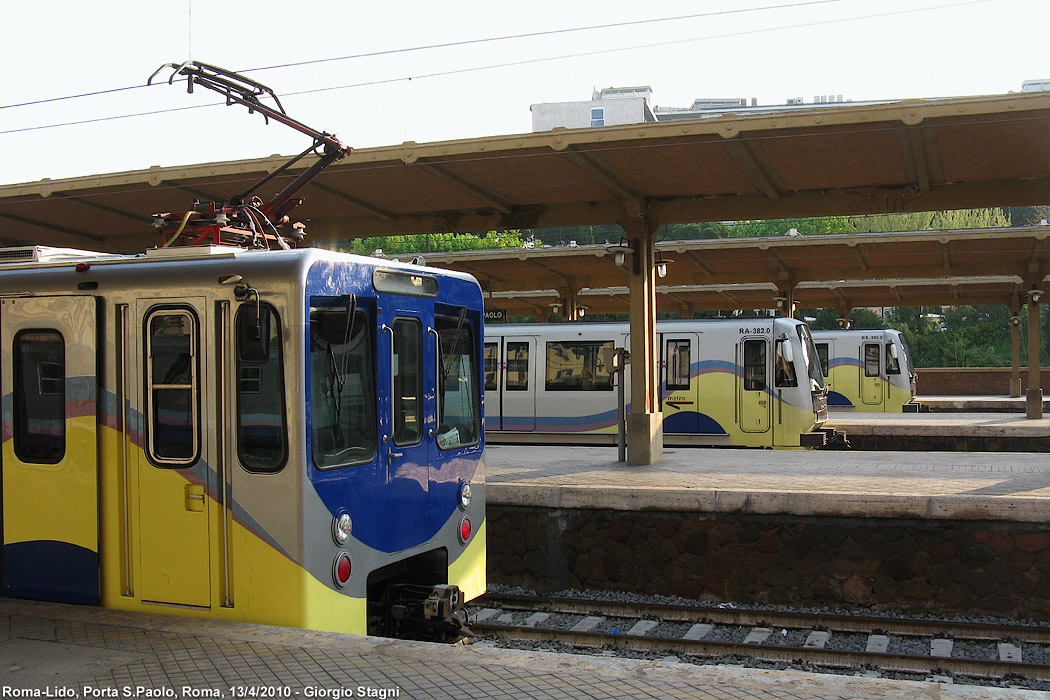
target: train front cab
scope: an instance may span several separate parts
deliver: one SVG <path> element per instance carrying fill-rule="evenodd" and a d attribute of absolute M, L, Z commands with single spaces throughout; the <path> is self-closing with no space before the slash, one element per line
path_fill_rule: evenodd
<path fill-rule="evenodd" d="M 767 320 L 754 325 L 741 327 L 735 349 L 737 368 L 735 377 L 734 406 L 739 428 L 744 435 L 742 443 L 749 446 L 768 446 L 784 448 L 824 447 L 834 432 L 821 429 L 827 418 L 826 390 L 806 325 L 778 320 Z"/>
<path fill-rule="evenodd" d="M 823 372 L 828 381 L 829 393 L 829 405 L 832 409 L 862 412 L 918 412 L 921 407 L 915 398 L 915 375 L 903 335 L 897 330 L 820 331 L 816 333 L 815 340 Z"/>
<path fill-rule="evenodd" d="M 358 295 L 362 265 L 326 264 L 312 269 L 306 300 L 301 281 L 255 279 L 248 298 L 235 300 L 232 289 L 220 286 L 187 296 L 133 290 L 104 297 L 48 295 L 4 298 L 0 304 L 0 340 L 3 352 L 2 553 L 0 576 L 7 596 L 358 633 L 392 631 L 377 624 L 383 605 L 427 606 L 417 597 L 422 584 L 455 584 L 467 600 L 485 591 L 485 535 L 480 390 L 480 293 L 473 282 L 442 279 L 443 293 L 401 303 L 399 294 L 372 291 L 370 267 L 364 279 L 368 293 Z M 333 424 L 302 409 L 335 399 L 338 429 L 349 439 L 318 457 L 321 433 Z M 361 328 L 354 330 L 327 316 L 332 310 L 345 321 L 348 298 L 357 299 Z M 402 342 L 395 329 L 412 323 L 416 345 Z M 415 381 L 416 393 L 390 394 L 407 381 Z M 432 609 L 443 610 L 455 600 L 435 600 Z M 342 391 L 317 403 L 316 391 L 332 392 Z"/>

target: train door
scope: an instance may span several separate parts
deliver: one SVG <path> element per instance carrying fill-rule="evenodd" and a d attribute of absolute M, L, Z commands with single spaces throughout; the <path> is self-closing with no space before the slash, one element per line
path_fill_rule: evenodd
<path fill-rule="evenodd" d="M 484 388 L 486 395 L 486 404 L 485 429 L 497 431 L 502 429 L 502 412 L 501 395 L 503 382 L 501 349 L 502 339 L 498 338 L 494 340 L 486 340 L 483 347 L 484 365 Z"/>
<path fill-rule="evenodd" d="M 4 441 L 0 463 L 2 470 L 2 525 L 3 541 L 2 570 L 4 595 L 81 604 L 97 604 L 99 600 L 97 439 L 96 434 L 97 365 L 97 306 L 94 297 L 54 297 L 8 298 L 0 302 L 0 339 L 3 360 L 2 375 Z"/>
<path fill-rule="evenodd" d="M 743 432 L 761 433 L 769 430 L 771 413 L 769 383 L 769 344 L 765 338 L 754 337 L 742 339 L 738 346 L 738 362 L 742 369 L 738 382 L 738 392 L 740 427 Z"/>
<path fill-rule="evenodd" d="M 860 375 L 860 396 L 862 404 L 870 406 L 877 406 L 882 404 L 884 396 L 883 382 L 881 378 L 881 343 L 877 342 L 864 342 L 861 347 L 861 358 L 862 371 Z"/>
<path fill-rule="evenodd" d="M 825 380 L 825 383 L 830 391 L 833 387 L 831 382 L 830 369 L 830 360 L 834 356 L 834 345 L 833 341 L 820 341 L 815 343 L 821 370 Z"/>
<path fill-rule="evenodd" d="M 537 392 L 535 367 L 536 359 L 536 339 L 524 336 L 509 336 L 502 339 L 503 365 L 503 380 L 500 398 L 502 424 L 500 429 L 527 432 L 536 430 L 536 396 Z"/>
<path fill-rule="evenodd" d="M 139 300 L 135 317 L 137 326 L 131 331 L 140 344 L 141 365 L 137 373 L 141 386 L 143 446 L 137 472 L 137 534 L 140 590 L 135 593 L 144 601 L 202 607 L 211 605 L 209 492 L 214 493 L 208 466 L 215 464 L 213 431 L 204 428 L 215 423 L 207 398 L 212 395 L 210 378 L 211 352 L 215 345 L 214 330 L 203 298 Z"/>
<path fill-rule="evenodd" d="M 427 510 L 426 501 L 432 476 L 430 445 L 434 441 L 423 437 L 433 435 L 436 391 L 436 349 L 433 311 L 405 303 L 397 298 L 388 296 L 380 299 L 381 310 L 378 319 L 381 335 L 379 355 L 388 357 L 387 363 L 379 362 L 380 382 L 385 382 L 390 396 L 382 421 L 385 425 L 380 446 L 380 467 L 386 470 L 386 490 L 391 508 L 399 517 L 397 527 L 389 528 L 389 552 L 400 551 L 417 543 L 418 535 L 426 529 Z"/>
<path fill-rule="evenodd" d="M 663 358 L 661 363 L 663 372 L 661 390 L 664 421 L 663 429 L 665 433 L 700 433 L 699 382 L 692 377 L 691 369 L 699 347 L 699 335 L 692 333 L 663 334 L 662 340 Z"/>

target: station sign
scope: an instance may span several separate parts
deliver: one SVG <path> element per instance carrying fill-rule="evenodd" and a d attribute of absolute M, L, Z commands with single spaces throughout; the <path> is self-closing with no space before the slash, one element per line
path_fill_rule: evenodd
<path fill-rule="evenodd" d="M 495 321 L 505 321 L 507 317 L 506 309 L 494 308 L 486 308 L 484 311 L 484 319 L 486 322 Z"/>

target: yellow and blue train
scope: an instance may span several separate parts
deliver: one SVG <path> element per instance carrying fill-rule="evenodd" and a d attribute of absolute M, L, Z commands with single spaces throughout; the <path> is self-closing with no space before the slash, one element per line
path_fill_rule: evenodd
<path fill-rule="evenodd" d="M 916 374 L 903 334 L 895 329 L 841 330 L 814 331 L 813 336 L 823 373 L 827 379 L 829 408 L 833 410 L 864 412 L 916 412 L 921 408 L 916 398 Z"/>
<path fill-rule="evenodd" d="M 823 446 L 836 439 L 835 430 L 822 428 L 827 418 L 826 388 L 809 328 L 804 322 L 786 318 L 760 318 L 666 321 L 657 322 L 664 438 L 670 444 L 791 448 Z M 556 324 L 489 324 L 485 338 L 486 389 L 488 398 L 486 428 L 491 442 L 610 442 L 617 430 L 617 411 L 613 372 L 606 362 L 609 350 L 629 347 L 627 323 L 560 323 Z M 631 371 L 627 365 L 625 381 L 629 384 Z"/>
<path fill-rule="evenodd" d="M 224 246 L 178 246 L 128 256 L 39 247 L 0 249 L 0 354 L 2 358 L 2 591 L 7 596 L 342 632 L 441 638 L 458 633 L 463 602 L 484 592 L 486 580 L 482 341 L 483 307 L 479 284 L 469 275 L 313 249 L 256 251 Z"/>

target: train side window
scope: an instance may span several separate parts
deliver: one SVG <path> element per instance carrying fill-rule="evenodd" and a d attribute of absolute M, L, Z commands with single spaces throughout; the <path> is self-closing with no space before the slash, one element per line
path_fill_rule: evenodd
<path fill-rule="evenodd" d="M 829 377 L 829 343 L 816 343 L 816 348 L 822 373 L 825 378 Z"/>
<path fill-rule="evenodd" d="M 62 460 L 65 450 L 65 356 L 64 341 L 61 333 L 51 330 L 24 330 L 16 335 L 13 345 L 14 388 L 15 396 L 13 403 L 13 438 L 15 454 L 20 461 L 27 463 L 56 464 Z"/>
<path fill-rule="evenodd" d="M 422 409 L 423 405 L 422 366 L 422 328 L 417 318 L 396 318 L 392 324 L 392 388 L 393 420 L 392 437 L 394 444 L 399 446 L 420 443 L 423 428 Z"/>
<path fill-rule="evenodd" d="M 241 462 L 248 471 L 270 472 L 279 470 L 286 462 L 287 448 L 282 347 L 279 318 L 275 309 L 267 304 L 260 305 L 257 319 L 255 302 L 240 305 L 236 315 L 237 341 L 237 436 L 238 452 Z"/>
<path fill-rule="evenodd" d="M 892 341 L 885 344 L 886 362 L 886 374 L 900 374 L 901 370 L 900 369 L 899 359 L 894 352 L 890 351 L 893 345 Z"/>
<path fill-rule="evenodd" d="M 666 350 L 667 354 L 666 361 L 666 386 L 668 390 L 679 390 L 688 389 L 690 385 L 691 347 L 691 340 L 668 340 Z"/>
<path fill-rule="evenodd" d="M 490 343 L 484 344 L 484 359 L 485 391 L 494 391 L 498 389 L 499 371 L 499 366 L 498 343 Z"/>
<path fill-rule="evenodd" d="M 545 387 L 547 391 L 611 391 L 613 387 L 611 369 L 605 365 L 602 359 L 602 349 L 614 349 L 614 341 L 553 341 L 547 343 Z"/>
<path fill-rule="evenodd" d="M 865 376 L 870 377 L 878 377 L 880 373 L 880 365 L 881 361 L 880 354 L 880 346 L 877 344 L 864 344 L 864 366 Z"/>
<path fill-rule="evenodd" d="M 790 341 L 784 340 L 776 340 L 775 363 L 775 370 L 774 375 L 776 387 L 798 387 L 797 375 L 794 362 L 788 362 L 784 356 L 784 344 Z"/>
<path fill-rule="evenodd" d="M 439 340 L 437 364 L 438 380 L 438 413 L 437 444 L 440 449 L 447 450 L 470 446 L 479 443 L 481 433 L 480 410 L 480 396 L 474 335 L 474 324 L 462 314 L 456 317 L 438 315 L 434 318 Z"/>
<path fill-rule="evenodd" d="M 763 391 L 766 387 L 766 344 L 764 340 L 756 339 L 752 340 L 745 340 L 743 344 L 744 376 L 744 391 Z"/>
<path fill-rule="evenodd" d="M 529 342 L 507 342 L 507 375 L 505 385 L 507 391 L 527 391 L 529 387 Z"/>
<path fill-rule="evenodd" d="M 351 315 L 351 309 L 343 307 L 311 308 L 310 316 L 309 347 L 310 426 L 312 459 L 318 468 L 324 469 L 372 462 L 376 453 L 376 411 L 377 399 L 375 390 L 373 345 L 371 341 L 369 316 L 360 309 Z"/>
<path fill-rule="evenodd" d="M 161 309 L 147 315 L 147 383 L 148 457 L 157 466 L 178 468 L 196 462 L 200 442 L 199 419 L 199 384 L 197 342 L 197 319 L 189 309 Z"/>

